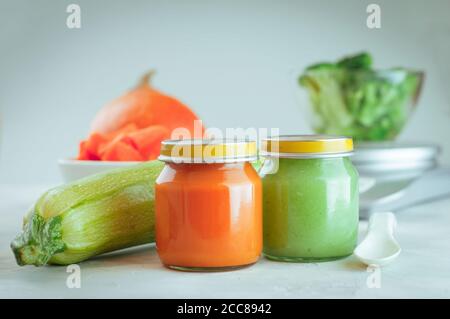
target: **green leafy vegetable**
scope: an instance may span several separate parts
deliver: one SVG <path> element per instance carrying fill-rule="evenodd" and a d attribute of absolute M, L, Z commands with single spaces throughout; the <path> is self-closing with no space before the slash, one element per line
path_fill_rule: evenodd
<path fill-rule="evenodd" d="M 299 84 L 308 90 L 311 104 L 315 117 L 313 127 L 316 132 L 322 134 L 335 134 L 352 136 L 356 140 L 386 140 L 393 139 L 400 131 L 406 122 L 419 91 L 423 77 L 422 73 L 400 68 L 378 71 L 372 69 L 372 57 L 367 53 L 362 53 L 357 55 L 343 58 L 336 63 L 319 63 L 308 67 L 299 79 Z"/>

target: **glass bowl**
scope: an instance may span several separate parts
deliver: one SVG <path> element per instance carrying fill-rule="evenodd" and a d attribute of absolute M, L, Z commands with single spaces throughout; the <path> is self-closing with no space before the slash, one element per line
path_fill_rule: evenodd
<path fill-rule="evenodd" d="M 418 100 L 424 80 L 424 72 L 404 69 L 376 70 L 352 70 L 335 68 L 331 66 L 326 66 L 319 68 L 305 71 L 299 78 L 299 86 L 304 95 L 303 104 L 307 109 L 308 120 L 314 131 L 320 134 L 343 135 L 350 136 L 357 141 L 378 141 L 393 140 L 402 130 L 414 109 Z"/>

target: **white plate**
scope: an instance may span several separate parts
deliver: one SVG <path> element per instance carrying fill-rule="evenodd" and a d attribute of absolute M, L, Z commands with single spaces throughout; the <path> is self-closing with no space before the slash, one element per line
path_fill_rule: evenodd
<path fill-rule="evenodd" d="M 138 164 L 143 162 L 130 162 L 98 161 L 79 160 L 71 159 L 59 159 L 58 163 L 64 182 L 69 182 L 88 176 L 98 173 L 110 170 L 117 168 L 129 166 Z"/>

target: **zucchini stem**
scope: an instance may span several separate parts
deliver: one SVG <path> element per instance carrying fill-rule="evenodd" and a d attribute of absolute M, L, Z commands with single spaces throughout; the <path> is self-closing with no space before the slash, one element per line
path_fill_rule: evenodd
<path fill-rule="evenodd" d="M 46 264 L 54 254 L 64 251 L 65 245 L 62 240 L 61 227 L 61 216 L 56 216 L 45 221 L 43 217 L 34 212 L 31 217 L 25 224 L 23 232 L 12 241 L 11 246 L 12 252 L 13 250 L 18 266 L 29 265 L 41 266 Z"/>

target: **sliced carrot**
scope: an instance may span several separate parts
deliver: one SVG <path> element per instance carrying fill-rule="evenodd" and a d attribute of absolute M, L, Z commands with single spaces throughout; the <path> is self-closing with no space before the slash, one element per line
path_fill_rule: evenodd
<path fill-rule="evenodd" d="M 101 156 L 101 160 L 106 161 L 145 161 L 144 157 L 132 146 L 120 140 L 114 140 L 106 145 L 102 150 Z"/>
<path fill-rule="evenodd" d="M 120 135 L 124 135 L 135 131 L 139 130 L 138 126 L 134 123 L 129 123 L 120 129 L 110 133 L 106 134 L 105 136 L 107 140 L 112 140 L 118 136 Z"/>
<path fill-rule="evenodd" d="M 101 144 L 98 150 L 100 157 L 102 157 L 106 150 L 106 149 L 110 148 L 110 145 L 113 145 L 119 142 L 124 140 L 124 136 L 125 137 L 127 132 L 132 132 L 128 130 L 121 131 L 123 130 L 121 130 L 114 133 L 115 134 L 110 134 L 106 137 L 108 137 L 108 139 L 105 143 Z M 127 144 L 130 144 L 126 142 L 124 142 Z"/>
<path fill-rule="evenodd" d="M 103 134 L 96 132 L 92 133 L 87 140 L 82 141 L 80 144 L 78 160 L 96 160 L 119 161 L 142 161 L 156 159 L 159 154 L 161 141 L 170 137 L 170 132 L 165 126 L 159 125 L 151 126 L 143 129 L 139 129 L 134 122 L 125 126 L 119 130 L 108 134 Z"/>
<path fill-rule="evenodd" d="M 88 144 L 89 144 L 87 140 L 80 142 L 79 150 L 79 154 L 77 158 L 79 160 L 100 160 L 100 157 L 98 156 L 94 153 L 89 150 Z"/>
<path fill-rule="evenodd" d="M 89 137 L 86 144 L 87 151 L 91 154 L 96 155 L 94 156 L 100 157 L 99 154 L 99 150 L 101 146 L 108 142 L 107 138 L 103 135 L 99 133 L 92 133 Z"/>
<path fill-rule="evenodd" d="M 134 146 L 134 148 L 138 150 L 143 157 L 148 160 L 155 159 L 158 157 L 160 151 L 161 141 L 170 137 L 170 133 L 168 129 L 163 126 L 159 125 L 155 125 L 136 131 L 129 133 L 122 140 Z"/>
<path fill-rule="evenodd" d="M 87 142 L 84 140 L 80 142 L 79 146 L 79 150 L 77 159 L 80 160 L 86 160 L 88 159 L 88 155 L 86 145 Z"/>

